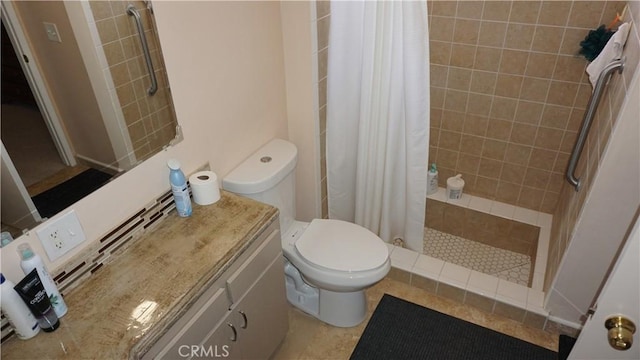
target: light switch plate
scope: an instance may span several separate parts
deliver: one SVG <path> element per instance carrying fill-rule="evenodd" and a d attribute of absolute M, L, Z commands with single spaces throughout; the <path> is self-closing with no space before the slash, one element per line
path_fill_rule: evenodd
<path fill-rule="evenodd" d="M 81 225 L 74 210 L 73 210 L 58 218 L 47 222 L 46 226 L 39 229 L 36 232 L 50 260 L 54 261 L 59 258 L 84 241 L 86 238 Z"/>
<path fill-rule="evenodd" d="M 47 36 L 50 41 L 58 42 L 62 43 L 56 24 L 53 23 L 43 22 Z"/>

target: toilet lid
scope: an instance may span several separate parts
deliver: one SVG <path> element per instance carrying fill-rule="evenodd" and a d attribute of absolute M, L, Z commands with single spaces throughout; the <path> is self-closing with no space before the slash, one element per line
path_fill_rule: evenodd
<path fill-rule="evenodd" d="M 338 220 L 314 219 L 296 242 L 295 247 L 303 258 L 313 264 L 334 270 L 350 272 L 369 270 L 374 269 L 384 264 L 388 257 L 388 248 L 380 238 L 370 231 L 355 224 Z"/>

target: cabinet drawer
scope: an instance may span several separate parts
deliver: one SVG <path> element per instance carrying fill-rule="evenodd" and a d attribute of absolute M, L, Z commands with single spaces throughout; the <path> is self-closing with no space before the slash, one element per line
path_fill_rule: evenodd
<path fill-rule="evenodd" d="M 282 248 L 280 236 L 280 230 L 275 230 L 269 236 L 248 259 L 246 259 L 238 269 L 227 279 L 226 283 L 229 299 L 235 304 L 260 276 L 276 257 L 281 256 Z"/>
<path fill-rule="evenodd" d="M 193 345 L 199 345 L 202 341 L 205 335 L 209 333 L 228 312 L 229 306 L 225 288 L 218 288 L 215 292 L 180 330 L 169 344 L 158 354 L 157 358 L 180 358 L 182 353 L 188 353 L 188 349 Z"/>

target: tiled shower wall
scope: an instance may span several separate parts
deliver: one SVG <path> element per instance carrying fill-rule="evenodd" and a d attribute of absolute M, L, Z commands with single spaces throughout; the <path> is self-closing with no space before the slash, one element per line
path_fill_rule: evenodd
<path fill-rule="evenodd" d="M 175 135 L 176 122 L 163 59 L 154 25 L 148 10 L 143 1 L 90 1 L 90 5 L 116 91 L 137 159 L 143 160 L 162 149 Z M 150 97 L 147 93 L 150 82 L 136 27 L 131 16 L 127 15 L 126 8 L 131 2 L 140 13 L 148 43 L 158 83 L 158 92 Z"/>
<path fill-rule="evenodd" d="M 491 199 L 552 214 L 558 203 L 564 182 L 563 175 L 591 90 L 585 71 L 587 60 L 577 55 L 580 41 L 592 30 L 603 24 L 609 24 L 626 3 L 613 1 L 430 1 L 428 2 L 430 33 L 431 79 L 431 132 L 429 159 L 438 164 L 440 186 L 445 186 L 448 177 L 461 173 L 466 182 L 465 192 Z"/>
<path fill-rule="evenodd" d="M 629 1 L 629 9 L 625 14 L 624 21 L 632 24 L 623 54 L 626 60 L 622 74 L 614 73 L 604 92 L 577 168 L 576 173 L 581 180 L 581 188 L 578 193 L 568 183 L 564 183 L 561 192 L 558 205 L 555 211 L 551 235 L 544 290 L 548 289 L 556 274 L 564 253 L 568 246 L 577 220 L 579 216 L 599 165 L 600 160 L 628 90 L 631 80 L 640 67 L 640 25 L 640 1 L 633 2 Z M 639 99 L 629 99 L 634 102 Z"/>
<path fill-rule="evenodd" d="M 330 1 L 316 1 L 316 19 L 317 37 L 317 43 L 318 85 L 319 127 L 320 135 L 321 157 L 320 161 L 321 171 L 321 192 L 322 218 L 328 218 L 327 182 L 326 159 L 326 103 L 328 48 L 328 44 L 330 20 Z"/>

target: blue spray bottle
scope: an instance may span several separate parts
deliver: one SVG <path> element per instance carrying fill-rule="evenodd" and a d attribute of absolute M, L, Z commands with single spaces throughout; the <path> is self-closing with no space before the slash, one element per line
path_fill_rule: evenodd
<path fill-rule="evenodd" d="M 189 217 L 192 213 L 192 206 L 186 179 L 184 174 L 181 170 L 179 161 L 171 158 L 167 163 L 170 170 L 169 178 L 177 212 L 180 217 Z"/>

